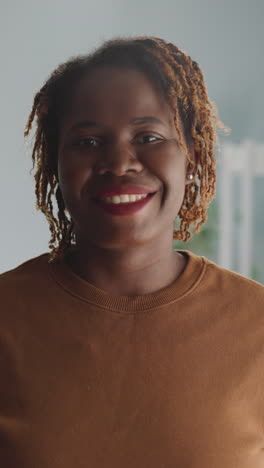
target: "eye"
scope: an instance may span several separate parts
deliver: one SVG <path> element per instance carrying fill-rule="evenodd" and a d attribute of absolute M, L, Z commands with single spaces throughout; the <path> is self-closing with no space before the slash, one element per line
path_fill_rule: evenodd
<path fill-rule="evenodd" d="M 161 139 L 161 138 L 151 134 L 142 134 L 144 135 L 140 135 L 139 138 L 138 138 L 141 143 L 154 143 L 162 140 Z"/>
<path fill-rule="evenodd" d="M 96 139 L 92 137 L 84 137 L 86 138 L 81 138 L 77 140 L 76 139 L 73 143 L 74 146 L 83 147 L 90 147 L 95 148 L 99 146 L 100 144 L 100 142 Z"/>

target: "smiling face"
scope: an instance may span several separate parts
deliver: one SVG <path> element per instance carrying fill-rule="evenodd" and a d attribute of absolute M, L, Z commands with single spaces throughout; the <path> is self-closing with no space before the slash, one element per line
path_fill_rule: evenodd
<path fill-rule="evenodd" d="M 116 248 L 142 244 L 158 239 L 172 239 L 174 222 L 183 201 L 186 181 L 186 158 L 179 144 L 172 111 L 162 94 L 143 73 L 132 69 L 106 67 L 93 70 L 79 82 L 74 91 L 71 101 L 61 122 L 58 151 L 58 169 L 59 183 L 65 204 L 75 226 L 77 242 L 87 243 L 108 248 Z M 144 199 L 135 201 L 134 195 L 143 195 Z M 121 201 L 126 203 L 116 204 Z"/>

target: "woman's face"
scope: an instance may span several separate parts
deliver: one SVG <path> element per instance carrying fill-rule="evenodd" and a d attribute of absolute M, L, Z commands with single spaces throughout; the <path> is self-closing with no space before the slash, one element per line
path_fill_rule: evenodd
<path fill-rule="evenodd" d="M 173 113 L 163 96 L 143 73 L 135 70 L 112 67 L 107 67 L 92 71 L 79 82 L 61 123 L 58 152 L 58 165 L 59 183 L 65 204 L 74 222 L 77 238 L 101 247 L 114 248 L 144 244 L 157 238 L 172 237 L 173 224 L 183 202 L 186 180 L 186 158 L 178 142 L 178 137 L 174 124 Z"/>

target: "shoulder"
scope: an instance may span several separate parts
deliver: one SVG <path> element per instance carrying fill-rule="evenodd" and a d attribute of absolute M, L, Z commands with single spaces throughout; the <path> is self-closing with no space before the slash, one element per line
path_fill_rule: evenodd
<path fill-rule="evenodd" d="M 20 346 L 22 342 L 28 340 L 28 332 L 31 336 L 36 332 L 41 315 L 41 311 L 45 312 L 47 308 L 47 300 L 49 300 L 50 285 L 49 264 L 48 262 L 49 254 L 43 254 L 24 262 L 15 268 L 5 272 L 0 275 L 0 345 L 1 351 L 3 343 L 10 339 Z"/>
<path fill-rule="evenodd" d="M 26 261 L 14 268 L 1 274 L 0 275 L 0 292 L 1 296 L 4 292 L 14 292 L 20 289 L 26 288 L 32 284 L 36 283 L 41 277 L 45 276 L 45 270 L 47 269 L 48 261 L 48 253 L 46 253 L 30 259 Z"/>
<path fill-rule="evenodd" d="M 218 294 L 229 297 L 229 300 L 240 301 L 245 301 L 249 304 L 258 304 L 264 308 L 264 286 L 261 284 L 240 274 L 222 267 L 205 257 L 202 257 L 205 263 L 205 270 L 204 281 L 208 288 L 212 291 L 218 292 Z"/>

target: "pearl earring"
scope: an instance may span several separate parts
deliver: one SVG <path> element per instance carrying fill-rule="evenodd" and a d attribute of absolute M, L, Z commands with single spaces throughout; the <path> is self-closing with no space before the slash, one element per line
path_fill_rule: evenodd
<path fill-rule="evenodd" d="M 193 180 L 194 177 L 193 174 L 188 174 L 187 177 L 188 180 Z"/>

